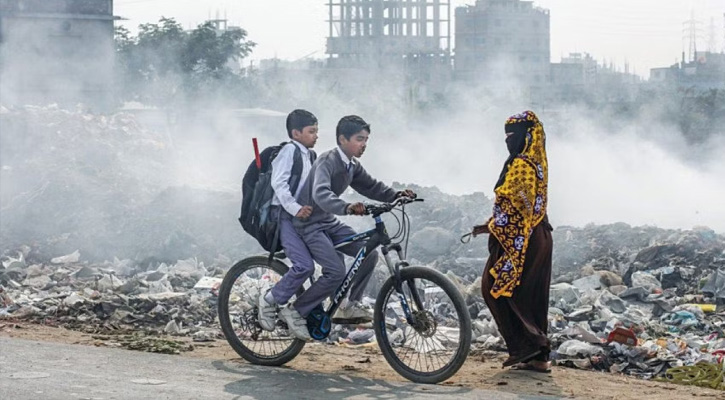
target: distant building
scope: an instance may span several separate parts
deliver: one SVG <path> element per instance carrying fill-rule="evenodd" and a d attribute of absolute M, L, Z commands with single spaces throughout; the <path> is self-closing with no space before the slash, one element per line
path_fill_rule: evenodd
<path fill-rule="evenodd" d="M 548 10 L 534 7 L 532 1 L 508 0 L 477 0 L 474 6 L 466 6 L 455 8 L 455 76 L 460 79 L 493 83 L 505 81 L 514 81 L 518 83 L 542 83 L 548 81 L 550 60 L 550 16 Z"/>
<path fill-rule="evenodd" d="M 396 86 L 398 91 L 406 93 L 405 98 L 408 104 L 429 103 L 442 94 L 451 78 L 451 3 L 445 0 L 346 0 L 342 1 L 328 0 L 329 21 L 329 32 L 326 49 L 328 56 L 326 68 L 327 77 L 333 79 L 349 91 L 353 92 L 370 88 L 372 84 L 391 88 Z"/>
<path fill-rule="evenodd" d="M 551 83 L 555 85 L 585 85 L 595 82 L 598 68 L 598 63 L 589 53 L 571 53 L 566 57 L 562 57 L 561 63 L 551 63 Z"/>
<path fill-rule="evenodd" d="M 419 64 L 429 68 L 436 64 L 449 65 L 450 55 L 450 2 L 443 0 L 349 0 L 336 2 L 331 0 L 327 5 L 329 9 L 329 35 L 327 39 L 327 52 L 330 66 L 337 68 L 359 67 L 362 62 L 368 67 L 407 66 L 412 67 Z"/>
<path fill-rule="evenodd" d="M 110 107 L 112 99 L 114 58 L 114 31 L 113 0 L 0 0 L 0 103 L 13 105 L 58 103 L 64 105 L 73 105 L 83 102 L 90 110 L 99 111 Z"/>
<path fill-rule="evenodd" d="M 639 83 L 642 78 L 629 71 L 629 67 L 626 63 L 623 72 L 612 64 L 600 63 L 593 58 L 589 53 L 571 53 L 567 56 L 561 58 L 561 63 L 551 63 L 551 84 L 559 86 L 575 86 L 580 85 L 584 86 L 597 84 L 601 85 L 608 84 L 626 84 Z"/>
<path fill-rule="evenodd" d="M 657 83 L 672 82 L 676 81 L 679 70 L 679 64 L 676 64 L 670 67 L 652 68 L 650 71 L 650 76 L 649 81 L 652 82 Z"/>
<path fill-rule="evenodd" d="M 679 86 L 683 86 L 692 87 L 700 89 L 725 89 L 725 53 L 705 52 L 696 52 L 694 60 L 687 62 L 680 62 L 669 67 L 659 68 L 654 68 L 650 70 L 650 82 L 656 84 L 671 84 Z"/>

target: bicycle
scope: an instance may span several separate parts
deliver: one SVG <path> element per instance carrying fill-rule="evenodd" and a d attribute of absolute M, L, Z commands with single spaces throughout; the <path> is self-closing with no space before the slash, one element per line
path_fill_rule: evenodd
<path fill-rule="evenodd" d="M 380 247 L 390 275 L 381 288 L 374 306 L 373 326 L 378 345 L 387 362 L 400 375 L 415 383 L 439 383 L 454 375 L 464 363 L 470 350 L 472 333 L 470 315 L 463 297 L 451 281 L 439 272 L 427 267 L 410 266 L 405 259 L 401 243 L 405 241 L 406 252 L 410 230 L 410 220 L 405 211 L 405 205 L 420 200 L 401 197 L 392 203 L 366 204 L 366 214 L 373 216 L 375 228 L 349 237 L 334 245 L 339 248 L 355 241 L 366 240 L 366 245 L 360 249 L 340 286 L 330 298 L 328 307 L 319 306 L 307 317 L 309 334 L 316 340 L 325 340 L 331 332 L 331 318 L 352 285 L 362 261 Z M 218 312 L 221 328 L 231 347 L 248 362 L 259 365 L 280 366 L 290 361 L 300 353 L 306 342 L 291 336 L 284 321 L 278 320 L 272 332 L 263 330 L 257 322 L 257 298 L 265 279 L 275 284 L 289 268 L 281 259 L 285 256 L 281 251 L 272 258 L 265 256 L 251 257 L 238 262 L 227 272 L 219 289 Z M 398 220 L 399 230 L 393 237 L 389 237 L 381 215 L 389 212 Z M 402 211 L 402 221 L 394 214 L 393 210 Z M 393 262 L 392 251 L 397 252 L 398 262 Z"/>

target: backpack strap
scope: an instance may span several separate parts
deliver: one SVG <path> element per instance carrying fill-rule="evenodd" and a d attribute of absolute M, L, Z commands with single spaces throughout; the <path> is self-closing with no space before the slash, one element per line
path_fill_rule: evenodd
<path fill-rule="evenodd" d="M 295 149 L 293 157 L 293 165 L 291 170 L 291 174 L 289 182 L 290 191 L 293 197 L 299 186 L 301 178 L 303 168 L 303 164 L 301 151 L 298 146 L 293 143 Z"/>
<path fill-rule="evenodd" d="M 282 212 L 281 208 L 277 215 L 277 222 L 275 232 L 273 239 L 272 244 L 270 248 L 272 249 L 269 253 L 267 261 L 267 265 L 271 267 L 276 251 L 279 246 L 280 236 L 281 227 L 280 229 L 281 221 L 281 216 Z"/>

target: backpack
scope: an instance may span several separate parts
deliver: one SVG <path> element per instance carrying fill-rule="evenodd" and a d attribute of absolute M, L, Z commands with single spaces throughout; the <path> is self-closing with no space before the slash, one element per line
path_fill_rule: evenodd
<path fill-rule="evenodd" d="M 242 198 L 241 213 L 239 219 L 243 229 L 249 234 L 254 237 L 265 250 L 273 253 L 283 250 L 279 241 L 279 220 L 271 217 L 272 204 L 275 194 L 271 185 L 272 173 L 272 164 L 282 147 L 291 142 L 284 142 L 279 145 L 267 147 L 260 154 L 261 168 L 257 167 L 256 159 L 251 162 L 243 178 L 242 185 Z M 290 190 L 294 195 L 299 185 L 303 167 L 301 150 L 295 145 L 293 165 L 289 182 Z M 313 163 L 317 155 L 310 150 L 310 159 Z"/>

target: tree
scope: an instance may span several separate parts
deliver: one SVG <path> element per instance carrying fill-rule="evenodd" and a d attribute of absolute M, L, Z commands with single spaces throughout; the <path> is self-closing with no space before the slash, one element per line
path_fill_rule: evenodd
<path fill-rule="evenodd" d="M 134 100 L 157 105 L 167 106 L 184 102 L 189 98 L 197 99 L 209 96 L 218 96 L 215 92 L 241 86 L 242 77 L 236 74 L 230 67 L 230 63 L 239 61 L 250 54 L 256 43 L 247 40 L 247 32 L 240 28 L 218 32 L 211 22 L 203 23 L 190 32 L 185 32 L 182 27 L 172 18 L 161 17 L 158 23 L 140 24 L 138 36 L 133 37 L 128 30 L 122 27 L 117 28 L 115 37 L 120 76 L 122 84 L 119 93 L 122 101 Z"/>
<path fill-rule="evenodd" d="M 211 72 L 217 72 L 225 70 L 227 63 L 231 61 L 237 61 L 249 55 L 255 43 L 246 41 L 246 31 L 239 29 L 229 29 L 218 35 L 212 23 L 207 21 L 191 32 L 181 55 L 181 65 L 185 72 L 204 70 Z"/>

